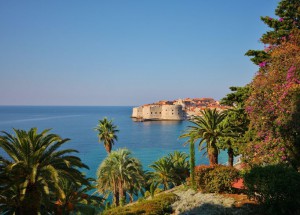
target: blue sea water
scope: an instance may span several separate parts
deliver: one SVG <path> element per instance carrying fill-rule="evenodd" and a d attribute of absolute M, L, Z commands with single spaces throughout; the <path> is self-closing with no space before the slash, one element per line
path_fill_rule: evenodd
<path fill-rule="evenodd" d="M 84 170 L 89 177 L 96 178 L 96 171 L 99 165 L 107 155 L 102 143 L 98 143 L 97 133 L 94 129 L 100 119 L 107 117 L 113 121 L 120 131 L 118 134 L 118 142 L 113 146 L 113 150 L 119 148 L 127 148 L 132 151 L 133 155 L 139 159 L 143 165 L 144 169 L 150 170 L 149 165 L 156 160 L 165 155 L 176 150 L 179 150 L 188 153 L 189 147 L 183 146 L 184 140 L 178 138 L 188 126 L 189 122 L 185 121 L 157 121 L 135 122 L 130 118 L 132 111 L 132 107 L 114 107 L 103 106 L 99 107 L 59 106 L 0 106 L 0 131 L 13 132 L 12 128 L 28 130 L 33 127 L 37 127 L 39 131 L 52 127 L 51 133 L 59 134 L 63 138 L 70 138 L 71 140 L 65 144 L 64 148 L 72 148 L 79 151 L 78 156 L 89 166 L 90 170 Z M 208 164 L 208 159 L 196 150 L 196 164 Z M 225 163 L 227 158 L 225 153 L 221 152 L 219 159 L 219 163 Z M 3 156 L 4 152 L 0 151 Z"/>

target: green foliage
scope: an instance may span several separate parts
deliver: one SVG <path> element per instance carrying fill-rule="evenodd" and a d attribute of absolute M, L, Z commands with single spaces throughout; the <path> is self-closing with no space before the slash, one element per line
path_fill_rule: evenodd
<path fill-rule="evenodd" d="M 45 130 L 40 133 L 38 133 L 36 128 L 32 128 L 28 131 L 14 129 L 15 136 L 6 132 L 2 132 L 3 134 L 0 138 L 0 146 L 6 153 L 7 159 L 0 157 L 0 176 L 1 180 L 0 193 L 0 206 L 2 212 L 28 214 L 37 214 L 43 210 L 47 210 L 51 211 L 53 209 L 51 199 L 56 199 L 66 200 L 68 195 L 62 187 L 62 181 L 66 181 L 81 186 L 90 186 L 89 182 L 79 170 L 81 168 L 88 168 L 80 159 L 72 154 L 78 151 L 71 149 L 58 149 L 70 139 L 63 139 L 55 134 L 48 134 L 49 130 Z"/>
<path fill-rule="evenodd" d="M 71 212 L 78 214 L 94 214 L 102 208 L 104 207 L 104 198 L 100 197 L 95 194 L 87 194 L 95 189 L 95 188 L 92 184 L 95 180 L 91 178 L 88 178 L 88 182 L 92 183 L 87 186 L 83 186 L 78 183 L 74 183 L 65 179 L 60 181 L 60 188 L 64 191 L 65 195 L 65 199 L 53 199 L 54 204 L 53 205 L 53 211 L 59 214 L 67 214 Z"/>
<path fill-rule="evenodd" d="M 223 98 L 220 100 L 220 104 L 229 106 L 234 107 L 244 108 L 245 104 L 245 102 L 249 96 L 250 92 L 250 87 L 247 85 L 243 87 L 237 87 L 233 86 L 229 88 L 232 92 L 228 94 Z"/>
<path fill-rule="evenodd" d="M 245 145 L 246 140 L 245 135 L 248 129 L 249 125 L 249 119 L 247 114 L 245 110 L 245 103 L 249 96 L 250 90 L 249 85 L 244 87 L 230 87 L 232 93 L 227 94 L 221 101 L 221 104 L 230 106 L 231 108 L 227 110 L 226 118 L 222 121 L 221 125 L 224 131 L 224 135 L 219 138 L 218 144 L 218 148 L 225 150 L 227 150 L 228 154 L 228 162 L 230 166 L 233 166 L 233 158 L 238 155 L 242 152 Z"/>
<path fill-rule="evenodd" d="M 300 128 L 299 124 L 300 116 L 300 51 L 300 0 L 281 0 L 274 14 L 279 18 L 274 18 L 266 16 L 260 19 L 271 29 L 261 36 L 261 42 L 265 45 L 264 50 L 260 50 L 256 51 L 252 50 L 248 51 L 245 55 L 253 56 L 252 61 L 260 67 L 253 80 L 249 85 L 250 89 L 250 94 L 245 104 L 250 122 L 248 131 L 245 135 L 249 141 L 243 153 L 243 158 L 250 166 L 257 164 L 261 165 L 270 164 L 287 163 L 298 169 L 300 165 L 299 159 L 300 151 L 300 147 L 299 143 L 300 137 Z"/>
<path fill-rule="evenodd" d="M 269 214 L 298 214 L 300 211 L 300 173 L 292 169 L 282 165 L 271 165 L 267 166 L 257 166 L 253 167 L 250 171 L 244 175 L 244 184 L 246 187 L 248 196 L 255 199 L 263 205 L 264 212 L 266 212 Z"/>
<path fill-rule="evenodd" d="M 118 139 L 116 133 L 120 132 L 119 131 L 115 125 L 113 124 L 112 120 L 108 120 L 106 117 L 102 120 L 99 120 L 99 124 L 97 126 L 94 130 L 98 132 L 98 134 L 99 142 L 103 142 L 104 144 L 104 146 L 107 152 L 110 153 L 112 148 L 112 144 L 113 146 L 116 140 L 117 141 Z"/>
<path fill-rule="evenodd" d="M 178 196 L 172 193 L 169 193 L 165 194 L 161 194 L 150 200 L 144 200 L 140 202 L 138 202 L 133 205 L 122 207 L 118 207 L 108 210 L 104 211 L 103 215 L 117 215 L 115 214 L 122 215 L 137 215 L 141 214 L 146 215 L 163 215 L 167 213 L 169 214 L 172 212 L 171 205 L 172 204 L 177 200 L 178 200 Z"/>
<path fill-rule="evenodd" d="M 182 138 L 191 138 L 196 141 L 196 140 L 200 140 L 199 143 L 199 150 L 206 150 L 207 155 L 208 154 L 210 165 L 218 164 L 218 157 L 219 151 L 217 146 L 217 142 L 222 135 L 223 137 L 223 132 L 222 127 L 220 127 L 221 123 L 224 119 L 226 115 L 224 112 L 219 112 L 215 109 L 211 110 L 212 109 L 206 109 L 201 112 L 202 116 L 196 116 L 189 121 L 194 125 L 188 127 L 188 131 L 179 137 Z M 190 143 L 190 140 L 187 140 L 185 144 Z"/>
<path fill-rule="evenodd" d="M 251 94 L 246 103 L 246 108 L 250 121 L 250 129 L 255 135 L 250 143 L 244 153 L 247 162 L 251 164 L 267 164 L 288 163 L 292 165 L 296 168 L 300 166 L 299 158 L 300 154 L 300 147 L 299 143 L 300 135 L 300 80 L 300 30 L 294 29 L 291 33 L 289 40 L 284 42 L 277 46 L 271 49 L 271 57 L 270 62 L 259 71 L 251 83 Z"/>
<path fill-rule="evenodd" d="M 271 30 L 262 35 L 261 40 L 265 44 L 275 45 L 276 46 L 282 43 L 284 37 L 286 40 L 290 34 L 291 30 L 296 28 L 300 30 L 300 4 L 299 0 L 281 0 L 278 5 L 277 9 L 275 10 L 275 14 L 279 17 L 278 19 L 267 16 L 265 17 L 261 17 L 261 19 Z M 249 50 L 245 55 L 254 57 L 250 60 L 257 64 L 257 65 L 262 62 L 269 61 L 270 57 L 269 46 L 264 50 Z"/>
<path fill-rule="evenodd" d="M 186 179 L 189 175 L 189 162 L 187 161 L 188 155 L 185 153 L 177 151 L 173 152 L 175 153 L 171 153 L 167 156 L 163 157 L 156 161 L 151 165 L 150 166 L 154 171 L 152 174 L 154 182 L 163 185 L 164 190 L 168 189 L 173 186 L 179 185 L 185 182 Z"/>
<path fill-rule="evenodd" d="M 196 168 L 197 184 L 199 188 L 200 188 L 202 192 L 207 192 L 214 193 L 212 192 L 221 193 L 231 193 L 233 190 L 231 186 L 233 182 L 237 180 L 239 176 L 239 174 L 238 170 L 232 167 L 217 165 L 215 166 L 200 166 Z"/>
<path fill-rule="evenodd" d="M 196 189 L 195 172 L 195 151 L 194 140 L 192 139 L 190 139 L 191 143 L 190 141 L 190 180 L 192 189 Z"/>
<path fill-rule="evenodd" d="M 134 158 L 129 150 L 124 148 L 113 151 L 108 155 L 100 165 L 97 172 L 97 186 L 99 193 L 104 192 L 113 193 L 114 197 L 114 202 L 117 206 L 121 203 L 125 201 L 125 196 L 127 191 L 132 200 L 133 194 L 137 194 L 142 187 L 144 183 L 144 173 L 142 169 L 142 165 L 138 159 Z"/>

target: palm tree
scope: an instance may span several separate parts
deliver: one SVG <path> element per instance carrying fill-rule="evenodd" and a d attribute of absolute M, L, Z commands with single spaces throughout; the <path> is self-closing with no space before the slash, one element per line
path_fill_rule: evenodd
<path fill-rule="evenodd" d="M 103 161 L 99 166 L 98 170 L 97 171 L 97 188 L 99 192 L 104 194 L 107 196 L 112 193 L 113 197 L 113 204 L 117 206 L 119 206 L 119 197 L 118 182 L 118 178 L 116 172 L 116 168 L 114 167 L 115 163 L 111 156 L 111 154 L 109 154 Z"/>
<path fill-rule="evenodd" d="M 68 214 L 72 213 L 77 212 L 85 214 L 95 214 L 97 209 L 98 210 L 104 206 L 103 203 L 104 198 L 97 196 L 93 194 L 88 194 L 89 191 L 92 191 L 96 188 L 91 184 L 87 186 L 86 185 L 82 186 L 82 184 L 78 183 L 72 183 L 74 182 L 67 180 L 64 179 L 60 180 L 60 186 L 63 190 L 65 194 L 65 198 L 63 199 L 57 199 L 54 203 L 54 208 L 55 214 Z M 92 183 L 95 179 L 89 178 L 87 180 Z"/>
<path fill-rule="evenodd" d="M 108 120 L 106 117 L 102 120 L 99 120 L 99 123 L 95 129 L 98 133 L 99 142 L 103 142 L 104 144 L 104 146 L 107 152 L 110 153 L 112 148 L 112 145 L 114 145 L 115 141 L 119 140 L 118 139 L 116 133 L 120 131 L 118 129 L 117 131 L 117 126 L 113 125 L 113 124 L 112 120 Z"/>
<path fill-rule="evenodd" d="M 189 156 L 186 153 L 178 151 L 174 151 L 173 153 L 169 153 L 167 157 L 168 160 L 169 158 L 173 166 L 171 170 L 170 170 L 172 175 L 173 181 L 176 186 L 182 184 L 180 183 L 184 183 L 186 179 L 189 175 L 189 167 L 190 169 L 189 163 L 187 160 Z"/>
<path fill-rule="evenodd" d="M 88 184 L 88 182 L 78 168 L 88 168 L 79 158 L 70 154 L 78 151 L 70 149 L 57 150 L 70 139 L 61 139 L 57 134 L 48 134 L 49 130 L 45 130 L 38 134 L 36 128 L 32 128 L 28 131 L 14 129 L 15 136 L 12 135 L 6 132 L 1 132 L 5 135 L 0 136 L 0 146 L 7 154 L 7 159 L 1 158 L 1 161 L 4 172 L 9 172 L 9 177 L 14 180 L 14 187 L 10 187 L 10 191 L 2 183 L 0 191 L 0 196 L 8 192 L 14 192 L 14 202 L 19 202 L 18 214 L 32 214 L 34 215 L 39 213 L 42 205 L 47 206 L 50 195 L 53 194 L 64 200 L 65 195 L 58 182 L 63 178 L 75 182 L 73 183 L 79 182 L 83 184 Z"/>
<path fill-rule="evenodd" d="M 171 160 L 166 157 L 163 157 L 156 161 L 151 165 L 149 167 L 153 169 L 154 171 L 153 173 L 154 181 L 158 183 L 163 185 L 163 189 L 166 190 L 170 188 L 170 186 L 175 185 L 174 181 L 173 180 L 173 173 L 172 175 L 173 168 L 173 164 Z"/>
<path fill-rule="evenodd" d="M 130 185 L 137 179 L 143 177 L 142 165 L 141 165 L 140 161 L 135 158 L 131 157 L 131 152 L 127 149 L 119 149 L 116 151 L 112 151 L 104 161 L 100 165 L 98 169 L 97 175 L 98 179 L 98 190 L 100 191 L 104 190 L 108 190 L 114 194 L 114 201 L 116 205 L 125 201 L 126 193 L 126 189 L 130 190 Z"/>
<path fill-rule="evenodd" d="M 203 111 L 201 111 L 202 116 L 196 116 L 189 121 L 194 124 L 189 127 L 186 133 L 180 136 L 180 138 L 192 137 L 196 140 L 200 139 L 199 145 L 199 149 L 202 150 L 206 149 L 206 153 L 208 154 L 209 160 L 210 165 L 218 164 L 218 155 L 219 151 L 217 146 L 217 142 L 219 138 L 224 134 L 220 126 L 220 124 L 223 120 L 225 118 L 226 114 L 222 112 L 218 112 L 216 109 L 210 110 L 212 109 L 206 109 Z M 189 139 L 186 144 L 190 142 Z"/>
<path fill-rule="evenodd" d="M 136 177 L 131 177 L 131 180 L 125 182 L 125 188 L 129 196 L 129 202 L 132 203 L 133 201 L 134 195 L 137 196 L 139 195 L 139 192 L 142 192 L 145 184 L 146 183 L 145 178 L 144 171 L 142 171 L 142 168 L 140 163 L 136 158 L 132 158 L 135 160 L 133 163 L 134 166 L 140 166 L 137 170 L 138 172 L 132 174 Z"/>

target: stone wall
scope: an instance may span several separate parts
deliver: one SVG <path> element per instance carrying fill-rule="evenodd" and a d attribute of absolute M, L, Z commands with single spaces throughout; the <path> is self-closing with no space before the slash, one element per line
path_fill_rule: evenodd
<path fill-rule="evenodd" d="M 185 112 L 182 110 L 182 106 L 180 105 L 163 105 L 162 108 L 162 113 L 161 118 L 167 120 L 183 120 L 185 116 Z"/>
<path fill-rule="evenodd" d="M 143 118 L 143 107 L 135 107 L 133 108 L 132 117 L 135 118 Z"/>
<path fill-rule="evenodd" d="M 138 107 L 133 108 L 132 117 L 135 118 L 143 119 L 148 120 L 184 120 L 185 118 L 185 113 L 182 109 L 182 105 L 148 105 L 144 106 Z"/>

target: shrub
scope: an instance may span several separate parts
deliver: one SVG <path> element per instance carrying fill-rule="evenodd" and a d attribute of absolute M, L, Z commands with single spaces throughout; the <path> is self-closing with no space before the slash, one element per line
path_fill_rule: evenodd
<path fill-rule="evenodd" d="M 162 194 L 157 196 L 156 195 L 154 199 L 148 200 L 144 200 L 140 202 L 138 202 L 133 205 L 131 205 L 123 207 L 118 207 L 108 210 L 104 211 L 103 215 L 116 215 L 114 214 L 123 215 L 137 215 L 141 214 L 146 215 L 163 215 L 166 213 L 171 213 L 172 211 L 171 204 L 173 204 L 177 199 L 178 201 L 178 196 L 172 193 L 168 193 L 166 194 Z"/>
<path fill-rule="evenodd" d="M 244 176 L 244 184 L 246 187 L 248 196 L 253 198 L 263 205 L 264 212 L 271 214 L 294 214 L 299 213 L 300 197 L 300 173 L 292 169 L 282 165 L 270 165 L 265 167 L 257 166 L 253 168 L 248 172 Z"/>
<path fill-rule="evenodd" d="M 238 170 L 232 167 L 219 165 L 215 165 L 217 166 L 198 166 L 196 169 L 196 176 L 197 184 L 198 188 L 200 188 L 202 192 L 213 192 L 222 193 L 220 192 L 230 193 L 233 191 L 232 187 L 232 183 L 238 179 L 239 175 L 239 174 Z"/>

